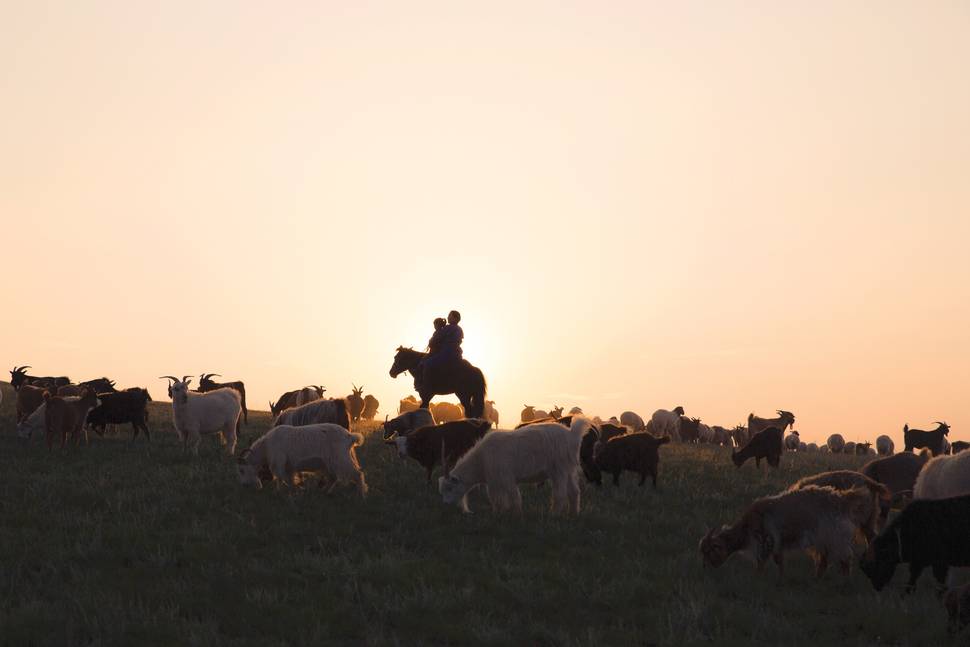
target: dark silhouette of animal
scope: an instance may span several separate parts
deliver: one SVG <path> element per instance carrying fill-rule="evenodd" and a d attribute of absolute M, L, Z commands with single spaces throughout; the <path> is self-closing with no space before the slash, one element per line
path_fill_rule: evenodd
<path fill-rule="evenodd" d="M 49 389 L 54 393 L 58 387 L 67 385 L 71 383 L 71 379 L 65 376 L 59 377 L 41 377 L 31 376 L 26 373 L 26 369 L 31 368 L 30 366 L 16 366 L 10 371 L 11 379 L 10 384 L 15 390 L 19 390 L 21 386 L 30 385 Z"/>
<path fill-rule="evenodd" d="M 926 431 L 915 429 L 909 429 L 908 424 L 904 425 L 904 435 L 905 451 L 913 451 L 914 449 L 929 448 L 935 457 L 944 453 L 944 438 L 949 432 L 949 426 L 944 422 L 937 422 L 937 428 L 931 431 Z"/>
<path fill-rule="evenodd" d="M 80 382 L 78 386 L 86 386 L 92 389 L 97 393 L 116 392 L 115 381 L 105 377 L 102 377 L 86 381 Z"/>
<path fill-rule="evenodd" d="M 970 448 L 970 442 L 962 441 L 954 441 L 951 446 L 951 453 L 956 454 Z"/>
<path fill-rule="evenodd" d="M 244 423 L 248 424 L 248 411 L 246 403 L 246 395 L 245 386 L 242 381 L 237 381 L 222 383 L 215 382 L 210 378 L 215 377 L 221 377 L 221 375 L 212 373 L 208 374 L 204 373 L 200 376 L 198 391 L 204 393 L 221 388 L 231 388 L 239 393 Z"/>
<path fill-rule="evenodd" d="M 91 410 L 87 416 L 87 422 L 99 436 L 103 435 L 108 424 L 120 424 L 131 423 L 133 432 L 131 440 L 135 439 L 140 431 L 144 431 L 146 437 L 150 442 L 150 433 L 147 423 L 148 414 L 147 409 L 147 403 L 153 400 L 146 389 L 135 387 L 119 392 L 110 392 L 98 394 L 100 405 Z"/>
<path fill-rule="evenodd" d="M 855 455 L 868 455 L 871 444 L 869 441 L 864 443 L 857 443 L 855 447 Z"/>
<path fill-rule="evenodd" d="M 602 474 L 594 459 L 594 448 L 599 441 L 606 442 L 613 438 L 626 434 L 628 430 L 625 426 L 615 425 L 611 423 L 603 423 L 598 426 L 594 424 L 584 435 L 580 447 L 580 464 L 586 480 L 598 486 L 602 484 Z M 559 419 L 560 424 L 571 426 L 572 415 Z"/>
<path fill-rule="evenodd" d="M 378 412 L 379 404 L 379 400 L 374 396 L 369 394 L 364 397 L 364 406 L 360 417 L 365 420 L 373 420 Z"/>
<path fill-rule="evenodd" d="M 401 457 L 412 457 L 427 470 L 427 482 L 431 484 L 434 467 L 440 464 L 447 466 L 453 465 L 480 439 L 490 430 L 492 424 L 479 418 L 447 422 L 440 425 L 425 426 L 406 435 L 386 439 L 384 443 L 396 446 Z"/>
<path fill-rule="evenodd" d="M 481 418 L 484 413 L 484 406 L 487 387 L 485 378 L 481 370 L 471 364 L 465 359 L 455 362 L 443 363 L 434 367 L 423 376 L 421 388 L 418 392 L 421 399 L 420 408 L 428 408 L 433 395 L 442 395 L 455 394 L 461 403 L 467 416 L 471 418 Z M 394 379 L 403 372 L 409 372 L 413 376 L 419 365 L 428 355 L 402 346 L 397 351 L 389 374 Z"/>
<path fill-rule="evenodd" d="M 679 429 L 681 442 L 686 443 L 698 443 L 700 436 L 700 419 L 696 418 L 689 418 L 685 416 L 681 416 Z"/>
<path fill-rule="evenodd" d="M 348 395 L 345 399 L 347 403 L 348 412 L 353 423 L 359 421 L 364 409 L 363 387 L 359 388 L 352 384 L 352 394 Z"/>
<path fill-rule="evenodd" d="M 918 476 L 923 467 L 929 459 L 929 449 L 917 454 L 905 452 L 872 460 L 861 468 L 860 473 L 888 487 L 896 503 L 903 498 L 911 498 L 914 487 Z"/>
<path fill-rule="evenodd" d="M 326 390 L 323 386 L 315 385 L 311 385 L 299 389 L 286 392 L 280 396 L 276 402 L 269 401 L 270 412 L 274 418 L 287 409 L 305 404 L 321 398 Z"/>
<path fill-rule="evenodd" d="M 49 393 L 48 388 L 24 384 L 18 389 L 16 399 L 16 420 L 18 424 L 39 408 L 44 402 L 45 394 Z"/>
<path fill-rule="evenodd" d="M 45 392 L 45 418 L 46 440 L 50 452 L 52 448 L 53 439 L 59 435 L 61 439 L 60 446 L 63 450 L 68 435 L 72 436 L 75 445 L 79 445 L 81 431 L 86 419 L 88 412 L 100 404 L 97 394 L 91 389 L 85 389 L 79 399 L 70 401 L 58 396 L 51 396 L 49 392 Z"/>
<path fill-rule="evenodd" d="M 661 445 L 671 442 L 669 435 L 658 438 L 647 432 L 640 432 L 627 434 L 612 438 L 606 442 L 599 441 L 594 445 L 593 456 L 594 463 L 601 472 L 612 474 L 614 486 L 618 486 L 621 471 L 631 471 L 640 474 L 639 486 L 643 486 L 648 475 L 652 478 L 653 488 L 657 487 L 657 470 L 659 459 L 658 450 Z"/>
<path fill-rule="evenodd" d="M 741 467 L 746 460 L 753 457 L 756 461 L 756 466 L 760 467 L 761 458 L 767 459 L 768 465 L 778 468 L 783 449 L 783 431 L 776 427 L 771 427 L 753 435 L 746 445 L 742 449 L 732 452 L 732 460 L 737 467 Z"/>
<path fill-rule="evenodd" d="M 879 591 L 891 580 L 898 564 L 909 563 L 909 579 L 906 590 L 912 592 L 922 571 L 929 566 L 940 585 L 944 585 L 949 567 L 970 567 L 970 495 L 945 499 L 916 499 L 895 516 L 872 543 L 869 550 L 860 562 L 860 567 L 870 580 L 874 588 Z"/>
<path fill-rule="evenodd" d="M 752 438 L 759 432 L 769 428 L 777 428 L 783 431 L 787 428 L 793 428 L 795 420 L 794 414 L 784 410 L 777 410 L 778 417 L 770 419 L 761 418 L 750 413 L 748 417 L 748 438 Z"/>

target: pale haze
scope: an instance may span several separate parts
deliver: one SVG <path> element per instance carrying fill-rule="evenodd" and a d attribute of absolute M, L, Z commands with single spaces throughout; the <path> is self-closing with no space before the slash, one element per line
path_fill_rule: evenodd
<path fill-rule="evenodd" d="M 465 357 L 483 368 L 504 422 L 515 422 L 523 405 L 575 407 L 603 416 L 681 406 L 710 424 L 735 425 L 752 412 L 794 411 L 803 440 L 820 440 L 835 431 L 854 441 L 889 432 L 900 445 L 902 426 L 950 422 L 951 440 L 970 438 L 970 254 L 970 5 L 965 2 L 390 3 L 120 2 L 0 2 L 0 194 L 5 276 L 0 326 L 2 368 L 31 363 L 34 375 L 105 376 L 165 398 L 163 375 L 214 372 L 247 382 L 251 408 L 310 382 L 345 396 L 354 382 L 380 398 L 382 415 L 411 390 L 410 378 L 387 375 L 397 345 L 426 346 L 433 319 L 456 307 L 463 315 Z"/>

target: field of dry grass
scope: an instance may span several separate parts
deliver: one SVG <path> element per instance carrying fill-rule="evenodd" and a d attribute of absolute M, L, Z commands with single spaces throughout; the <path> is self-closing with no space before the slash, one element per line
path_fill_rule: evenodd
<path fill-rule="evenodd" d="M 666 445 L 661 450 L 660 489 L 636 488 L 634 475 L 625 475 L 619 489 L 584 487 L 582 514 L 577 518 L 558 518 L 547 513 L 549 488 L 523 487 L 526 513 L 520 518 L 492 515 L 482 496 L 472 496 L 473 516 L 443 505 L 417 464 L 400 460 L 370 428 L 359 456 L 372 492 L 364 502 L 346 488 L 327 495 L 316 489 L 244 491 L 237 483 L 234 468 L 215 438 L 204 438 L 200 457 L 185 455 L 175 441 L 168 403 L 154 403 L 151 413 L 152 442 L 128 443 L 128 429 L 80 448 L 49 454 L 40 438 L 24 443 L 14 434 L 13 393 L 5 383 L 0 421 L 0 644 L 6 645 L 596 645 L 937 645 L 960 644 L 945 632 L 946 617 L 928 574 L 914 595 L 902 597 L 900 572 L 891 590 L 876 594 L 858 568 L 846 579 L 833 571 L 817 582 L 807 558 L 793 557 L 783 581 L 772 568 L 759 573 L 744 559 L 734 559 L 718 570 L 703 570 L 696 543 L 711 525 L 732 521 L 754 497 L 781 490 L 797 478 L 831 468 L 859 466 L 861 457 L 787 454 L 780 469 L 764 475 L 750 465 L 736 470 L 725 449 Z M 252 413 L 241 447 L 268 428 L 268 414 Z"/>

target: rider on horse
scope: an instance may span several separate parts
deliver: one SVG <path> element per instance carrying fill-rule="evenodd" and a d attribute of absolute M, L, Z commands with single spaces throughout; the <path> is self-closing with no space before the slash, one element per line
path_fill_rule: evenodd
<path fill-rule="evenodd" d="M 434 320 L 435 331 L 428 345 L 429 355 L 421 364 L 419 374 L 416 385 L 422 383 L 429 369 L 436 369 L 451 363 L 461 362 L 462 356 L 461 344 L 463 340 L 463 332 L 459 324 L 462 315 L 454 310 L 449 313 L 447 325 L 439 325 L 444 323 L 440 318 Z"/>

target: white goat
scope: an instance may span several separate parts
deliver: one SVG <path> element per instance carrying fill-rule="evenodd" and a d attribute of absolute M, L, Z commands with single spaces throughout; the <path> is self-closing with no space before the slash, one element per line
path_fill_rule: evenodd
<path fill-rule="evenodd" d="M 586 418 L 575 416 L 570 429 L 558 423 L 542 423 L 526 426 L 514 431 L 497 430 L 487 434 L 459 460 L 449 473 L 439 479 L 439 490 L 446 504 L 457 503 L 463 512 L 468 512 L 467 495 L 473 488 L 486 484 L 488 497 L 494 511 L 512 509 L 521 513 L 521 495 L 517 483 L 551 481 L 553 512 L 566 510 L 578 515 L 580 508 L 580 491 L 578 481 L 579 449 L 583 435 L 592 427 Z"/>
<path fill-rule="evenodd" d="M 914 499 L 938 499 L 970 494 L 970 450 L 952 455 L 941 455 L 931 459 L 924 465 L 917 478 L 914 488 Z"/>
<path fill-rule="evenodd" d="M 326 478 L 332 479 L 328 492 L 340 481 L 355 484 L 362 497 L 366 495 L 367 485 L 355 453 L 355 447 L 364 443 L 362 434 L 349 432 L 341 426 L 329 423 L 293 427 L 288 425 L 275 426 L 258 439 L 236 459 L 240 482 L 244 485 L 262 486 L 262 480 L 270 476 L 292 487 L 294 474 L 301 472 L 322 472 Z"/>
<path fill-rule="evenodd" d="M 225 437 L 228 455 L 234 455 L 237 442 L 237 429 L 242 408 L 240 394 L 234 389 L 226 387 L 203 393 L 188 390 L 192 376 L 184 376 L 181 381 L 173 376 L 163 376 L 158 379 L 170 379 L 169 392 L 172 399 L 173 413 L 173 425 L 184 447 L 191 445 L 192 452 L 197 455 L 201 435 L 222 432 Z"/>

